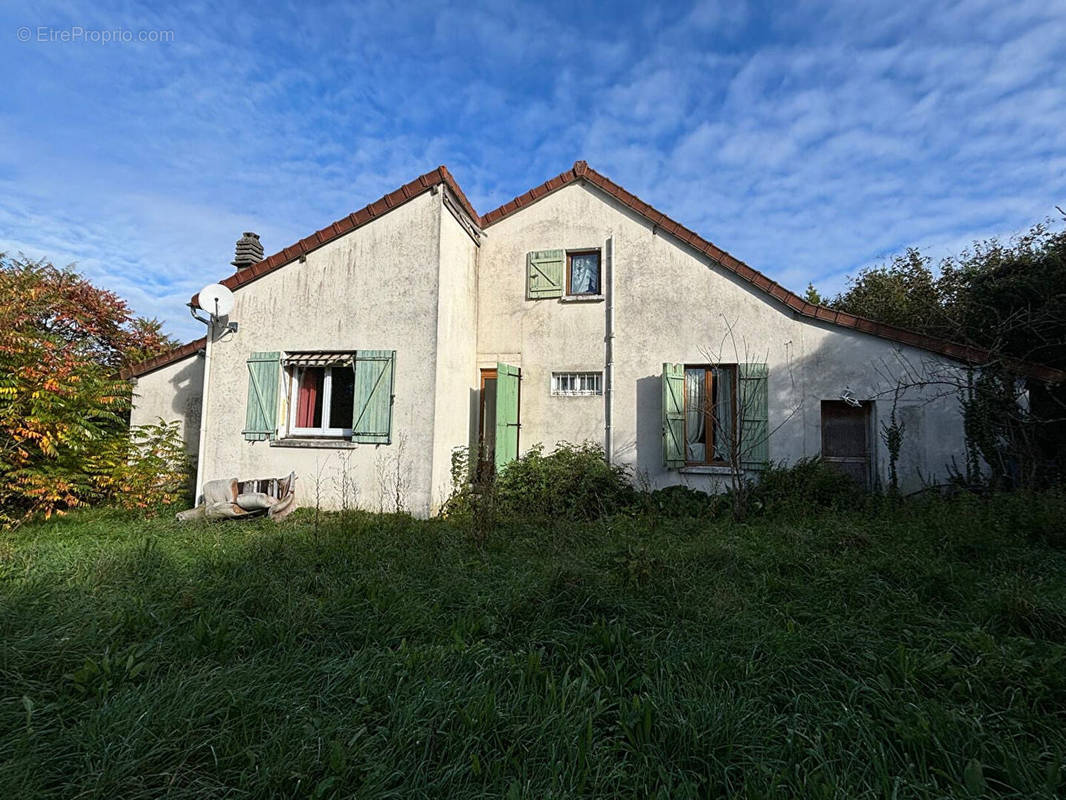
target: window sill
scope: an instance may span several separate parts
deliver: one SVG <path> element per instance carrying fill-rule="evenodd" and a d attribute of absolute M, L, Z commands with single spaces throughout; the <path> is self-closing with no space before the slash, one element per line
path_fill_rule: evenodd
<path fill-rule="evenodd" d="M 327 449 L 354 449 L 358 444 L 346 439 L 336 438 L 310 438 L 289 437 L 269 441 L 269 447 Z"/>
<path fill-rule="evenodd" d="M 590 303 L 605 302 L 605 295 L 601 294 L 589 295 L 564 295 L 559 298 L 559 302 L 564 303 Z"/>
<path fill-rule="evenodd" d="M 694 474 L 723 475 L 730 476 L 735 474 L 734 469 L 727 465 L 692 465 L 683 467 L 678 470 L 684 474 Z"/>

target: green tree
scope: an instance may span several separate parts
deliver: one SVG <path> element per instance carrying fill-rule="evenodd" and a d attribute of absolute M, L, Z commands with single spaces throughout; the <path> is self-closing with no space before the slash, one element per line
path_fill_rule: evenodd
<path fill-rule="evenodd" d="M 914 330 L 941 335 L 945 324 L 941 293 L 930 265 L 930 259 L 911 247 L 905 254 L 895 257 L 889 264 L 862 269 L 857 276 L 849 279 L 847 289 L 830 302 L 834 308 Z"/>
<path fill-rule="evenodd" d="M 994 239 L 976 244 L 958 256 L 945 258 L 940 264 L 940 276 L 937 283 L 942 304 L 957 336 L 969 343 L 996 350 L 1013 357 L 1066 369 L 1066 232 L 1052 232 L 1045 223 L 1006 244 Z"/>
<path fill-rule="evenodd" d="M 1019 378 L 1017 359 L 1066 369 L 1066 231 L 1054 232 L 1047 221 L 1006 242 L 995 239 L 979 242 L 956 256 L 945 257 L 934 268 L 929 258 L 912 248 L 886 265 L 863 269 L 830 304 L 835 308 L 990 351 L 988 359 L 960 390 L 971 456 L 967 465 L 968 477 L 974 478 L 979 454 L 988 470 L 989 481 L 998 486 L 1043 484 L 1062 477 L 1066 450 L 1066 390 Z"/>
<path fill-rule="evenodd" d="M 882 266 L 865 268 L 849 280 L 847 288 L 830 301 L 830 306 L 869 318 L 991 350 L 996 355 L 1066 368 L 1066 231 L 1053 232 L 1046 222 L 1005 243 L 995 239 L 979 242 L 958 255 L 945 257 L 936 266 L 915 247 Z"/>

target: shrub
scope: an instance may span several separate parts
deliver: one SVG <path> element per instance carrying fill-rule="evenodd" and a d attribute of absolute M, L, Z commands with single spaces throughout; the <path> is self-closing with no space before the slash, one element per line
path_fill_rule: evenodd
<path fill-rule="evenodd" d="M 568 519 L 596 519 L 619 511 L 632 504 L 635 494 L 627 468 L 607 463 L 602 448 L 589 442 L 579 445 L 560 443 L 552 453 L 545 455 L 542 445 L 536 445 L 520 458 L 506 465 L 496 478 L 496 497 L 500 512 L 509 515 L 534 518 L 546 515 Z"/>
<path fill-rule="evenodd" d="M 473 481 L 470 453 L 460 450 L 453 454 L 452 476 L 453 491 L 443 510 L 446 516 L 462 518 L 481 517 L 478 508 L 491 498 L 492 519 L 534 519 L 549 516 L 573 520 L 590 520 L 618 512 L 632 506 L 637 494 L 631 483 L 628 468 L 607 464 L 602 448 L 590 443 L 575 445 L 563 442 L 551 454 L 545 454 L 543 445 L 537 444 L 519 458 L 503 467 L 495 476 L 482 475 Z"/>
<path fill-rule="evenodd" d="M 748 511 L 755 513 L 805 513 L 817 510 L 846 510 L 860 508 L 867 502 L 867 494 L 855 480 L 817 458 L 800 459 L 792 466 L 770 465 L 762 474 L 759 481 L 748 488 L 747 498 Z"/>
<path fill-rule="evenodd" d="M 639 510 L 667 518 L 689 518 L 716 517 L 728 508 L 729 502 L 727 496 L 720 494 L 712 494 L 681 485 L 675 485 L 649 492 L 643 495 L 639 504 Z"/>
<path fill-rule="evenodd" d="M 495 472 L 491 464 L 486 461 L 480 451 L 474 448 L 458 447 L 452 451 L 450 475 L 452 483 L 452 491 L 441 511 L 442 516 L 463 521 L 468 524 L 473 540 L 483 542 L 495 526 L 496 516 Z"/>
<path fill-rule="evenodd" d="M 192 492 L 190 481 L 192 473 L 177 422 L 166 422 L 161 419 L 156 424 L 133 427 L 127 436 L 117 436 L 105 442 L 98 453 L 88 459 L 88 472 L 95 474 L 99 494 L 104 501 L 124 509 L 159 509 L 188 499 Z"/>
<path fill-rule="evenodd" d="M 453 452 L 452 471 L 453 488 L 442 515 L 475 523 L 481 539 L 499 520 L 535 520 L 548 516 L 572 520 L 592 520 L 618 513 L 645 514 L 669 519 L 692 518 L 716 518 L 735 508 L 737 495 L 733 493 L 713 494 L 677 484 L 652 491 L 639 491 L 632 485 L 628 467 L 607 464 L 602 449 L 591 442 L 580 445 L 561 443 L 548 455 L 539 444 L 498 472 L 473 476 L 475 461 L 465 448 Z M 748 482 L 740 494 L 743 513 L 800 514 L 825 510 L 855 510 L 869 503 L 867 492 L 851 478 L 818 459 L 802 459 L 791 466 L 771 465 L 757 481 Z"/>

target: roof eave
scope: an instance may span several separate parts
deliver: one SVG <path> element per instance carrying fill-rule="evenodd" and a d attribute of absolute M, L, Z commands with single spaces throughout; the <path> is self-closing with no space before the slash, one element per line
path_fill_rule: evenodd
<path fill-rule="evenodd" d="M 201 337 L 171 350 L 141 362 L 127 366 L 120 371 L 120 377 L 125 380 L 134 377 L 141 377 L 171 364 L 178 362 L 195 355 L 206 347 L 206 337 Z"/>
<path fill-rule="evenodd" d="M 230 289 L 235 290 L 306 256 L 315 250 L 383 216 L 441 184 L 446 185 L 456 198 L 463 210 L 478 227 L 482 227 L 481 219 L 446 166 L 442 165 L 424 174 L 373 202 L 260 261 L 237 272 L 219 282 Z M 192 296 L 190 303 L 194 308 L 199 308 L 198 293 Z"/>
<path fill-rule="evenodd" d="M 656 228 L 707 257 L 802 317 L 857 331 L 938 354 L 967 364 L 987 364 L 998 361 L 990 351 L 929 336 L 809 302 L 674 220 L 579 160 L 572 167 L 484 215 L 479 216 L 446 166 L 442 165 L 296 243 L 221 281 L 232 291 L 301 258 L 322 246 L 384 215 L 440 184 L 446 184 L 474 225 L 482 231 L 572 183 L 588 182 L 645 219 Z M 1019 373 L 1050 383 L 1066 383 L 1066 372 L 1045 365 L 1016 360 L 997 359 Z M 198 308 L 198 294 L 191 298 L 191 305 Z"/>
<path fill-rule="evenodd" d="M 586 182 L 596 187 L 649 222 L 658 230 L 671 236 L 717 263 L 722 267 L 789 308 L 798 316 L 858 331 L 901 344 L 908 345 L 972 365 L 986 365 L 999 362 L 1020 374 L 1050 383 L 1066 383 L 1066 372 L 1041 364 L 1036 364 L 1016 359 L 1003 359 L 984 349 L 949 341 L 809 302 L 637 197 L 581 161 L 577 161 L 571 168 L 482 216 L 483 227 L 487 228 L 573 183 Z"/>

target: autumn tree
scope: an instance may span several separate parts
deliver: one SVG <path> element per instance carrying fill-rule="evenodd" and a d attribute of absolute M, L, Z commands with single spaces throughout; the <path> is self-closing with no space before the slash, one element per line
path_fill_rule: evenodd
<path fill-rule="evenodd" d="M 0 523 L 11 525 L 37 512 L 48 515 L 100 499 L 107 492 L 99 454 L 109 452 L 121 459 L 123 437 L 128 437 L 129 384 L 118 376 L 122 367 L 173 347 L 175 343 L 162 332 L 159 322 L 135 318 L 125 302 L 111 292 L 94 286 L 72 268 L 58 268 L 46 261 L 0 256 Z"/>

